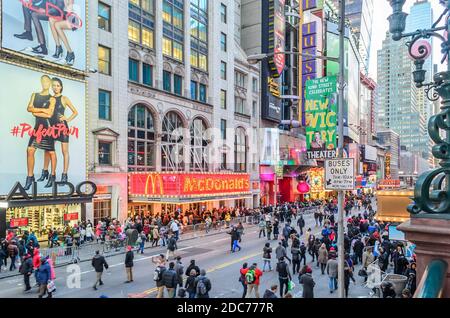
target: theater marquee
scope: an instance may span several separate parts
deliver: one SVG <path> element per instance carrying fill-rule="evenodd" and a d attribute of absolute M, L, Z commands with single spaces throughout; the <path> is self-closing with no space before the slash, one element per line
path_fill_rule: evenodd
<path fill-rule="evenodd" d="M 214 174 L 206 173 L 202 174 L 196 173 L 191 174 L 171 173 L 133 173 L 129 175 L 129 195 L 134 196 L 159 197 L 216 197 L 241 194 L 251 194 L 251 188 L 250 175 L 246 174 Z"/>

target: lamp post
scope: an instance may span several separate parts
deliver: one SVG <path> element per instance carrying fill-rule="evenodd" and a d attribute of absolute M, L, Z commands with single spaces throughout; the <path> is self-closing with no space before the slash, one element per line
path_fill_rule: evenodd
<path fill-rule="evenodd" d="M 435 158 L 441 159 L 439 168 L 427 172 L 419 176 L 415 186 L 414 195 L 414 203 L 408 206 L 408 211 L 414 215 L 422 212 L 430 214 L 450 214 L 450 67 L 448 60 L 450 44 L 448 37 L 450 30 L 449 18 L 450 4 L 449 0 L 439 0 L 444 7 L 444 11 L 429 29 L 419 30 L 409 33 L 404 33 L 407 14 L 402 11 L 406 0 L 389 0 L 393 13 L 388 19 L 390 25 L 389 30 L 394 41 L 398 41 L 404 38 L 411 38 L 407 43 L 409 54 L 414 61 L 416 69 L 413 73 L 414 82 L 418 88 L 423 87 L 430 101 L 436 101 L 440 98 L 442 99 L 441 112 L 429 119 L 428 130 L 431 139 L 436 143 L 431 152 Z M 447 60 L 447 71 L 436 73 L 431 83 L 424 83 L 426 71 L 422 69 L 425 61 L 431 54 L 432 47 L 427 40 L 434 36 L 441 40 L 442 64 Z M 445 138 L 440 137 L 440 129 L 447 133 Z M 443 26 L 439 25 L 444 18 Z"/>

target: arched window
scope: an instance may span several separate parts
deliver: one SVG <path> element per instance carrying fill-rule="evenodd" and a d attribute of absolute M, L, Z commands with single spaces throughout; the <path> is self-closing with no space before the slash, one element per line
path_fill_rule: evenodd
<path fill-rule="evenodd" d="M 174 112 L 170 112 L 165 115 L 162 126 L 161 153 L 161 162 L 163 171 L 184 171 L 184 145 L 183 128 L 183 124 L 182 120 L 178 114 Z"/>
<path fill-rule="evenodd" d="M 130 111 L 128 115 L 128 171 L 150 171 L 155 169 L 155 130 L 153 116 L 149 109 L 145 105 L 137 104 Z"/>
<path fill-rule="evenodd" d="M 237 128 L 235 138 L 235 171 L 238 172 L 245 172 L 247 169 L 247 150 L 246 152 L 247 146 L 247 142 L 244 129 L 242 128 Z"/>
<path fill-rule="evenodd" d="M 207 146 L 208 144 L 206 134 L 207 126 L 204 120 L 200 118 L 194 119 L 190 128 L 191 144 L 191 151 L 190 149 L 191 158 L 190 163 L 192 171 L 202 171 L 200 172 L 208 171 Z"/>

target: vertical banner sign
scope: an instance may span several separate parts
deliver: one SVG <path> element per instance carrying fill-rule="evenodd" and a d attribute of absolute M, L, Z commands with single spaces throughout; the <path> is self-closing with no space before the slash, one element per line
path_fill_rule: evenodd
<path fill-rule="evenodd" d="M 326 77 L 312 80 L 306 81 L 306 101 L 305 105 L 306 121 L 306 131 L 307 153 L 308 159 L 316 159 L 320 160 L 337 157 L 336 140 L 337 116 L 337 81 L 336 77 Z"/>
<path fill-rule="evenodd" d="M 270 52 L 274 52 L 275 54 L 270 60 L 269 58 L 270 71 L 272 78 L 279 78 L 282 74 L 283 70 L 285 66 L 285 54 L 276 54 L 276 53 L 285 52 L 285 26 L 286 22 L 285 13 L 285 0 L 270 0 L 269 3 L 270 10 L 269 23 L 269 48 Z"/>

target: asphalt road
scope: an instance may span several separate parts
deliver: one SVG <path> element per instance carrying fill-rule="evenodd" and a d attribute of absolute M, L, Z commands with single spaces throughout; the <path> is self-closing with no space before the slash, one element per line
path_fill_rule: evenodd
<path fill-rule="evenodd" d="M 163 248 L 146 249 L 144 254 L 135 255 L 134 282 L 128 284 L 124 283 L 126 279 L 124 264 L 124 255 L 114 256 L 106 259 L 110 266 L 103 276 L 104 285 L 99 287 L 96 292 L 92 287 L 96 277 L 90 262 L 56 268 L 56 287 L 55 298 L 98 298 L 103 295 L 112 298 L 126 298 L 130 297 L 145 298 L 152 298 L 156 297 L 155 283 L 152 278 L 155 266 L 151 261 L 151 257 L 167 251 Z M 225 233 L 212 236 L 199 238 L 179 243 L 177 255 L 181 255 L 183 264 L 187 267 L 191 259 L 195 259 L 198 266 L 207 271 L 207 276 L 212 280 L 212 289 L 210 296 L 216 298 L 240 298 L 242 294 L 242 287 L 239 281 L 239 270 L 244 262 L 252 263 L 256 262 L 262 269 L 262 249 L 266 242 L 265 238 L 258 239 L 258 228 L 254 226 L 248 226 L 241 242 L 242 252 L 230 253 L 230 237 Z M 37 293 L 36 287 L 30 292 L 24 293 L 23 277 L 19 276 L 0 280 L 0 298 L 37 298 Z M 321 274 L 319 269 L 311 261 L 311 257 L 307 254 L 307 261 L 313 270 L 313 277 L 316 283 L 315 292 L 315 298 L 337 298 L 337 293 L 330 294 L 328 287 L 328 277 Z M 362 279 L 355 274 L 358 283 L 350 285 L 349 297 L 367 297 L 369 290 L 363 286 Z M 265 272 L 261 279 L 260 292 L 261 298 L 266 288 L 279 281 L 276 271 Z M 306 228 L 312 227 L 314 233 L 319 233 L 321 229 L 314 227 L 313 215 L 305 216 Z M 294 277 L 295 287 L 293 293 L 295 297 L 301 297 L 301 287 L 298 283 L 298 278 Z M 276 248 L 278 241 L 271 241 L 272 248 Z M 272 259 L 272 268 L 275 268 L 276 261 Z M 360 267 L 357 267 L 355 271 L 357 273 Z M 34 284 L 34 277 L 30 282 Z"/>

